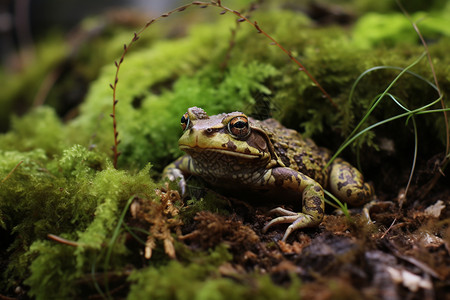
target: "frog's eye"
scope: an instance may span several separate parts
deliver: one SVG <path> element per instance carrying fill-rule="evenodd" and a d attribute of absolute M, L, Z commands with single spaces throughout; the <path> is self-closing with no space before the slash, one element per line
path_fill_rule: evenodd
<path fill-rule="evenodd" d="M 186 113 L 182 116 L 181 121 L 181 126 L 183 130 L 183 131 L 189 128 L 190 124 L 190 120 L 188 114 L 189 113 Z"/>
<path fill-rule="evenodd" d="M 250 128 L 248 120 L 245 116 L 237 116 L 230 120 L 228 124 L 228 130 L 231 134 L 237 138 L 242 139 L 247 137 L 250 133 Z"/>

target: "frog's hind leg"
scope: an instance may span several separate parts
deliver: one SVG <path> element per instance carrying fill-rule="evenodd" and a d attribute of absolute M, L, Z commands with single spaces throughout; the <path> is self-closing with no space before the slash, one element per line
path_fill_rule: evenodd
<path fill-rule="evenodd" d="M 332 193 L 341 200 L 353 206 L 360 206 L 370 201 L 373 195 L 373 189 L 371 184 L 365 182 L 362 174 L 354 167 L 344 160 L 338 158 L 331 164 L 331 168 L 329 180 L 329 187 Z"/>
<path fill-rule="evenodd" d="M 276 187 L 279 187 L 301 193 L 302 197 L 302 212 L 300 213 L 293 212 L 279 207 L 272 210 L 270 212 L 281 216 L 274 219 L 264 226 L 263 232 L 265 232 L 274 225 L 284 223 L 290 223 L 282 239 L 285 242 L 290 234 L 294 231 L 301 228 L 318 226 L 322 220 L 324 212 L 324 195 L 322 187 L 313 179 L 301 173 L 285 167 L 279 167 L 273 169 L 266 173 L 264 181 L 266 185 L 272 184 Z"/>

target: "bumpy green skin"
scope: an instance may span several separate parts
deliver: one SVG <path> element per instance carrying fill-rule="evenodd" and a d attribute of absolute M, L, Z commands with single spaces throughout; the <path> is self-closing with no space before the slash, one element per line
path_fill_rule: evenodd
<path fill-rule="evenodd" d="M 327 169 L 325 166 L 330 157 L 329 150 L 316 146 L 312 140 L 303 138 L 298 132 L 284 127 L 274 119 L 260 121 L 249 118 L 240 112 L 208 116 L 201 108 L 191 107 L 182 119 L 182 125 L 186 128 L 179 142 L 180 149 L 187 153 L 164 169 L 164 175 L 172 180 L 180 178 L 180 188 L 185 192 L 185 177 L 190 175 L 199 176 L 213 186 L 264 192 L 271 191 L 289 191 L 302 197 L 302 213 L 296 213 L 278 207 L 272 211 L 282 216 L 274 219 L 265 226 L 264 231 L 278 223 L 291 223 L 283 238 L 284 242 L 291 232 L 300 228 L 317 226 L 322 220 L 324 213 L 324 196 L 323 187 L 327 188 L 339 199 L 352 205 L 361 205 L 369 201 L 373 193 L 371 186 L 365 182 L 361 173 L 345 161 L 337 158 Z"/>

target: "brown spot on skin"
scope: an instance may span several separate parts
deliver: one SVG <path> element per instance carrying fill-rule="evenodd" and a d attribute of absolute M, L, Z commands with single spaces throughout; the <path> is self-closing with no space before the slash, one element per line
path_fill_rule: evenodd
<path fill-rule="evenodd" d="M 323 205 L 322 199 L 318 196 L 313 196 L 308 199 L 303 199 L 302 204 L 304 214 L 305 213 L 310 214 L 313 212 L 317 212 L 317 215 L 322 215 L 324 214 L 324 210 L 322 207 L 322 203 Z"/>
<path fill-rule="evenodd" d="M 351 189 L 347 189 L 346 193 L 348 198 L 349 197 L 350 197 L 352 193 Z"/>
<path fill-rule="evenodd" d="M 348 176 L 345 176 L 345 181 L 342 182 L 338 182 L 337 186 L 339 191 L 341 188 L 346 186 L 349 185 L 356 185 L 357 183 L 351 175 L 352 174 L 345 174 Z M 344 179 L 344 173 L 342 173 L 341 175 L 340 173 L 339 179 Z"/>
<path fill-rule="evenodd" d="M 293 158 L 296 163 L 298 167 L 298 170 L 305 173 L 312 178 L 315 178 L 315 173 L 314 168 L 311 168 L 312 165 L 314 165 L 314 163 L 309 163 L 305 164 L 306 161 L 307 163 L 310 159 L 310 158 L 307 153 L 302 152 L 293 156 Z"/>
<path fill-rule="evenodd" d="M 286 151 L 285 147 L 279 143 L 275 143 L 274 146 L 275 151 L 278 155 L 281 160 L 286 167 L 289 167 L 291 164 L 290 160 Z"/>
<path fill-rule="evenodd" d="M 227 148 L 234 151 L 235 149 L 236 151 L 237 147 L 230 139 L 226 144 L 226 148 Z"/>
<path fill-rule="evenodd" d="M 296 154 L 298 155 L 294 155 L 293 157 L 295 161 L 299 164 L 302 163 L 302 158 L 303 154 Z"/>
<path fill-rule="evenodd" d="M 317 186 L 315 186 L 314 189 L 316 192 L 320 192 L 322 190 L 321 187 Z"/>
<path fill-rule="evenodd" d="M 324 212 L 321 206 L 322 205 L 322 201 L 320 197 L 316 196 L 313 196 L 310 201 L 310 203 L 312 202 L 314 206 L 307 209 L 310 210 L 314 210 L 318 212 L 319 214 L 323 214 Z"/>
<path fill-rule="evenodd" d="M 291 164 L 289 158 L 285 156 L 282 156 L 280 157 L 282 162 L 283 162 L 286 167 L 290 167 Z"/>
<path fill-rule="evenodd" d="M 246 148 L 245 147 L 244 153 L 246 154 L 250 154 L 251 153 L 250 149 Z"/>
<path fill-rule="evenodd" d="M 275 168 L 273 169 L 272 170 L 272 175 L 274 176 L 275 180 L 275 185 L 278 186 L 283 186 L 284 183 L 288 181 L 291 181 L 291 176 L 295 175 L 293 173 L 293 172 L 297 173 L 297 172 L 286 169 L 280 168 Z"/>

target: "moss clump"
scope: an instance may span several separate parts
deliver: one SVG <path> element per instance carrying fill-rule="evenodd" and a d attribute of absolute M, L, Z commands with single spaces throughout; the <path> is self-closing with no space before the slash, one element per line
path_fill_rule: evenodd
<path fill-rule="evenodd" d="M 403 14 L 397 13 L 384 14 L 374 13 L 368 13 L 359 19 L 354 29 L 353 35 L 354 43 L 360 47 L 369 49 L 376 45 L 383 44 L 391 47 L 398 44 L 414 44 L 418 42 L 419 38 L 410 22 Z M 417 22 L 419 27 L 424 35 L 430 39 L 437 39 L 445 36 L 450 38 L 450 21 L 448 18 L 449 13 L 444 12 L 436 13 L 431 16 L 423 12 L 416 13 L 411 18 Z"/>
<path fill-rule="evenodd" d="M 0 151 L 0 178 L 4 179 L 1 184 L 0 195 L 0 212 L 4 229 L 2 234 L 7 242 L 5 246 L 11 254 L 6 271 L 3 275 L 3 284 L 11 283 L 18 278 L 22 278 L 27 269 L 29 260 L 21 257 L 33 241 L 45 238 L 47 234 L 71 233 L 77 228 L 82 228 L 92 219 L 91 215 L 97 204 L 97 199 L 88 196 L 89 191 L 94 172 L 93 168 L 100 168 L 106 162 L 103 154 L 91 152 L 80 146 L 75 146 L 71 149 L 68 149 L 60 159 L 55 161 L 48 158 L 42 148 L 27 152 L 9 151 Z M 71 164 L 67 164 L 68 157 L 78 157 Z"/>
<path fill-rule="evenodd" d="M 2 219 L 3 234 L 8 242 L 9 262 L 3 277 L 3 288 L 21 278 L 27 277 L 27 267 L 31 261 L 31 276 L 27 281 L 32 295 L 43 297 L 52 296 L 57 290 L 59 295 L 71 294 L 74 283 L 61 285 L 58 280 L 62 273 L 65 281 L 79 276 L 90 270 L 93 254 L 100 264 L 104 259 L 103 247 L 110 241 L 112 231 L 127 200 L 135 195 L 149 199 L 153 199 L 155 186 L 149 178 L 150 165 L 137 174 L 131 174 L 113 169 L 104 154 L 76 145 L 64 151 L 61 156 L 54 160 L 49 159 L 43 150 L 36 150 L 23 153 L 15 151 L 0 151 L 0 178 L 5 178 L 1 184 L 0 197 L 0 215 Z M 57 245 L 53 242 L 39 240 L 46 239 L 48 234 L 60 235 L 75 241 L 79 247 L 73 248 L 66 245 Z M 123 256 L 126 252 L 122 242 L 114 245 L 113 255 L 119 253 Z M 42 286 L 42 280 L 53 283 Z M 60 268 L 54 269 L 59 264 Z M 20 162 L 19 166 L 13 169 Z"/>
<path fill-rule="evenodd" d="M 22 237 L 14 241 L 10 247 L 24 249 L 35 239 L 43 238 L 49 233 L 59 233 L 69 231 L 90 219 L 89 213 L 97 206 L 97 200 L 92 197 L 87 197 L 95 172 L 105 165 L 105 158 L 103 154 L 91 152 L 80 146 L 75 145 L 70 149 L 66 150 L 61 158 L 56 161 L 49 160 L 43 151 L 38 149 L 24 153 L 13 151 L 0 151 L 0 177 L 6 179 L 1 183 L 0 200 L 0 210 L 5 217 L 3 221 L 5 228 L 13 234 Z M 77 157 L 67 165 L 69 157 Z M 69 222 L 61 222 L 61 220 L 69 220 Z M 19 162 L 21 164 L 14 169 Z"/>
<path fill-rule="evenodd" d="M 300 286 L 299 280 L 295 280 L 287 287 L 278 286 L 273 283 L 269 276 L 265 275 L 255 275 L 239 273 L 235 270 L 230 274 L 231 278 L 221 276 L 220 267 L 227 268 L 233 270 L 232 265 L 224 264 L 232 258 L 224 247 L 218 247 L 207 256 L 199 256 L 192 262 L 187 264 L 175 261 L 171 262 L 167 265 L 159 268 L 149 267 L 134 271 L 130 276 L 128 280 L 135 281 L 131 288 L 128 299 L 140 299 L 144 298 L 161 299 L 268 299 L 297 299 Z"/>
<path fill-rule="evenodd" d="M 26 280 L 26 284 L 30 286 L 30 294 L 42 299 L 46 299 L 57 295 L 64 298 L 70 295 L 78 294 L 77 283 L 73 279 L 82 277 L 94 268 L 100 270 L 122 268 L 127 261 L 123 261 L 129 253 L 124 244 L 125 239 L 112 240 L 112 233 L 118 224 L 120 213 L 124 209 L 125 203 L 134 197 L 147 198 L 149 202 L 153 199 L 155 186 L 148 177 L 150 165 L 137 174 L 133 175 L 123 171 L 118 171 L 108 165 L 105 169 L 96 173 L 90 178 L 87 190 L 80 189 L 78 193 L 72 196 L 78 200 L 80 205 L 92 202 L 96 203 L 88 210 L 83 212 L 89 219 L 83 224 L 78 224 L 70 231 L 65 231 L 64 237 L 68 237 L 76 243 L 78 247 L 72 247 L 65 245 L 57 245 L 53 242 L 45 241 L 38 241 L 32 244 L 27 255 L 31 257 L 36 257 L 31 264 L 31 276 Z M 65 279 L 65 284 L 61 285 L 59 280 L 60 276 Z M 42 281 L 48 281 L 49 285 L 42 285 Z M 62 234 L 53 230 L 47 232 Z M 60 262 L 48 262 L 55 259 Z"/>
<path fill-rule="evenodd" d="M 46 155 L 50 158 L 54 155 L 60 154 L 63 148 L 67 147 L 70 143 L 65 135 L 66 133 L 64 130 L 61 120 L 58 118 L 53 109 L 46 107 L 39 107 L 22 118 L 13 117 L 12 119 L 11 130 L 7 133 L 0 136 L 0 149 L 5 150 L 12 150 L 24 152 L 28 151 L 32 151 L 36 149 L 40 149 L 44 150 Z"/>

